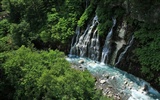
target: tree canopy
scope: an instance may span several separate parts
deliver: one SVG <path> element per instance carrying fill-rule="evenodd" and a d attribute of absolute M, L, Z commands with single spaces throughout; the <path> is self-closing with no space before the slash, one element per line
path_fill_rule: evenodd
<path fill-rule="evenodd" d="M 48 51 L 36 51 L 22 46 L 17 50 L 10 52 L 6 54 L 1 53 L 0 60 L 4 63 L 0 65 L 1 77 L 2 77 L 0 83 L 0 95 L 1 99 L 11 99 L 15 100 L 20 99 L 26 100 L 30 99 L 41 100 L 73 100 L 95 100 L 99 99 L 101 95 L 96 93 L 94 89 L 94 79 L 88 71 L 82 72 L 78 70 L 71 68 L 69 63 L 65 60 L 65 56 L 62 52 L 50 50 Z"/>
<path fill-rule="evenodd" d="M 127 23 L 127 32 L 135 34 L 135 40 L 136 42 L 135 47 L 132 53 L 135 58 L 133 61 L 139 69 L 137 73 L 140 73 L 140 76 L 160 90 L 160 73 L 159 75 L 160 67 L 160 41 L 159 35 L 160 33 L 160 1 L 158 0 L 94 0 L 0 0 L 0 71 L 0 97 L 7 99 L 60 99 L 58 100 L 76 99 L 80 100 L 85 99 L 96 99 L 99 94 L 95 96 L 93 95 L 97 93 L 93 90 L 94 86 L 94 80 L 88 72 L 80 72 L 70 68 L 70 64 L 65 61 L 64 56 L 62 52 L 68 53 L 69 51 L 71 40 L 75 33 L 75 29 L 78 25 L 83 33 L 85 28 L 94 16 L 97 14 L 99 23 L 97 29 L 101 39 L 100 42 L 104 42 L 107 32 L 112 27 L 112 18 L 116 18 L 117 22 L 115 28 L 120 29 L 118 26 L 124 21 Z M 126 67 L 127 70 L 134 70 L 133 66 Z M 63 52 L 57 51 L 57 49 Z"/>

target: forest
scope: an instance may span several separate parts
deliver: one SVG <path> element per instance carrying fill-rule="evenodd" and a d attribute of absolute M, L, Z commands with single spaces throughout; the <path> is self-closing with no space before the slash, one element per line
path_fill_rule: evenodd
<path fill-rule="evenodd" d="M 143 79 L 150 83 L 155 88 L 160 91 L 160 25 L 160 0 L 85 0 L 0 0 L 0 98 L 3 100 L 20 100 L 18 99 L 27 100 L 109 100 L 113 98 L 104 97 L 100 91 L 95 89 L 95 78 L 87 71 L 81 71 L 71 68 L 72 65 L 65 59 L 70 51 L 71 43 L 72 38 L 75 34 L 76 27 L 80 27 L 82 33 L 95 14 L 98 16 L 99 23 L 97 27 L 98 33 L 101 39 L 100 43 L 104 44 L 105 35 L 107 34 L 106 31 L 109 31 L 112 25 L 112 20 L 113 14 L 119 24 L 125 20 L 128 26 L 128 32 L 133 33 L 135 37 L 135 42 L 126 59 L 130 58 L 126 62 L 122 61 L 118 66 L 124 66 L 119 68 Z M 138 71 L 135 72 L 135 67 Z"/>

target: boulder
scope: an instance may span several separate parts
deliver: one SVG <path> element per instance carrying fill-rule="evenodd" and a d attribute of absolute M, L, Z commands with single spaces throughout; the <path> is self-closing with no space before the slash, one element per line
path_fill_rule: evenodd
<path fill-rule="evenodd" d="M 83 64 L 84 62 L 84 60 L 79 60 L 78 63 Z"/>
<path fill-rule="evenodd" d="M 79 68 L 82 68 L 82 66 L 79 66 Z"/>
<path fill-rule="evenodd" d="M 100 80 L 100 83 L 103 84 L 107 81 L 105 80 Z"/>
<path fill-rule="evenodd" d="M 142 88 L 143 91 L 148 91 L 149 88 L 147 84 L 144 84 Z"/>
<path fill-rule="evenodd" d="M 107 74 L 103 74 L 103 77 L 106 77 L 108 79 L 110 76 Z"/>

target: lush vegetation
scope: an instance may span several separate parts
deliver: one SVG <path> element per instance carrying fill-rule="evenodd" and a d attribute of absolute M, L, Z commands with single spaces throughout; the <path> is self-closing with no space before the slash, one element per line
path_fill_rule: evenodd
<path fill-rule="evenodd" d="M 94 89 L 94 78 L 93 78 L 88 71 L 83 72 L 76 70 L 70 67 L 70 64 L 65 60 L 65 56 L 62 52 L 50 50 L 46 51 L 39 51 L 22 46 L 17 50 L 12 51 L 7 53 L 1 53 L 0 60 L 3 64 L 1 62 L 0 69 L 1 74 L 0 85 L 0 95 L 1 99 L 6 100 L 10 100 L 12 99 L 17 100 L 21 99 L 26 100 L 30 99 L 33 100 L 33 99 L 38 100 L 90 100 L 95 100 L 100 99 L 101 94 L 99 93 L 101 92 L 96 92 Z"/>
<path fill-rule="evenodd" d="M 160 43 L 160 21 L 159 17 L 160 17 L 159 11 L 158 8 L 159 10 L 160 1 L 154 0 L 147 0 L 144 2 L 145 1 L 134 0 L 136 1 L 132 1 L 131 4 L 133 6 L 130 10 L 133 12 L 131 13 L 132 19 L 137 20 L 132 22 L 135 26 L 135 36 L 138 42 L 137 43 L 136 49 L 134 50 L 134 54 L 138 57 L 137 61 L 139 62 L 141 66 L 139 66 L 140 68 L 141 77 L 143 78 L 154 86 L 159 90 L 160 90 L 160 73 L 159 75 L 160 67 L 160 46 L 159 47 Z"/>
<path fill-rule="evenodd" d="M 101 36 L 102 37 L 106 36 L 106 31 L 109 30 L 112 25 L 112 18 L 116 18 L 117 20 L 117 24 L 121 23 L 123 20 L 127 20 L 128 27 L 127 27 L 129 32 L 126 34 L 134 33 L 136 42 L 131 56 L 133 60 L 133 63 L 136 63 L 136 67 L 140 67 L 136 69 L 138 69 L 139 76 L 149 82 L 153 86 L 157 89 L 160 90 L 160 73 L 159 75 L 160 67 L 160 56 L 159 58 L 160 52 L 160 23 L 160 10 L 159 12 L 160 1 L 154 0 L 148 0 L 144 1 L 136 0 L 115 0 L 117 1 L 111 0 L 100 0 L 97 4 L 96 13 L 98 16 L 98 20 L 99 22 L 98 27 L 98 31 Z M 125 64 L 124 66 L 126 71 L 133 70 L 129 72 L 133 72 L 133 71 L 135 67 L 131 66 L 130 66 L 124 62 Z M 132 73 L 136 75 L 138 74 L 134 73 Z"/>
<path fill-rule="evenodd" d="M 135 34 L 136 37 L 139 41 L 138 47 L 135 51 L 135 52 L 137 55 L 141 65 L 142 65 L 141 70 L 141 71 L 143 75 L 142 77 L 146 77 L 144 78 L 152 84 L 152 85 L 159 84 L 160 84 L 160 73 L 159 75 L 160 67 L 160 59 L 159 61 L 160 57 L 159 55 L 160 53 L 160 28 L 156 28 L 156 25 L 153 25 L 151 26 L 145 23 L 143 23 L 141 29 L 140 28 L 137 32 L 136 30 Z M 145 24 L 147 25 L 144 25 Z"/>
<path fill-rule="evenodd" d="M 112 25 L 112 18 L 117 18 L 117 25 L 123 21 L 121 20 L 126 20 L 130 28 L 134 29 L 130 33 L 134 33 L 137 43 L 133 55 L 136 56 L 134 60 L 140 69 L 137 73 L 141 73 L 141 77 L 148 81 L 153 85 L 160 90 L 159 86 L 160 82 L 160 56 L 160 29 L 159 25 L 160 21 L 159 8 L 160 2 L 157 0 L 148 0 L 144 1 L 134 0 L 63 0 L 0 0 L 0 17 L 4 15 L 10 15 L 6 18 L 0 18 L 0 88 L 0 98 L 5 99 L 51 99 L 66 100 L 71 99 L 84 100 L 91 99 L 96 100 L 101 98 L 101 94 L 95 91 L 94 90 L 94 78 L 87 72 L 82 72 L 69 68 L 70 64 L 67 63 L 64 58 L 64 54 L 54 49 L 57 49 L 66 53 L 69 51 L 70 43 L 76 27 L 78 24 L 84 31 L 84 28 L 93 17 L 97 14 L 99 23 L 98 26 L 98 32 L 104 40 L 107 32 Z M 131 70 L 135 68 L 127 68 Z"/>
<path fill-rule="evenodd" d="M 2 5 L 2 8 L 7 12 L 9 12 L 9 24 L 11 24 L 9 28 L 9 33 L 14 36 L 13 37 L 14 43 L 19 46 L 24 45 L 28 46 L 28 41 L 35 44 L 35 47 L 42 48 L 48 47 L 53 48 L 63 49 L 67 48 L 71 38 L 72 37 L 74 33 L 74 29 L 80 16 L 83 12 L 84 11 L 83 7 L 85 1 L 81 0 L 64 0 L 66 1 L 60 0 L 59 1 L 53 0 L 33 0 L 35 1 L 30 0 L 26 1 L 20 0 L 3 0 L 1 1 Z"/>
<path fill-rule="evenodd" d="M 65 53 L 68 49 L 69 43 L 74 33 L 74 30 L 77 24 L 80 17 L 84 11 L 85 4 L 85 0 L 33 0 L 0 0 L 0 9 L 3 13 L 1 15 L 9 14 L 9 17 L 0 19 L 0 82 L 0 98 L 4 100 L 17 100 L 21 99 L 26 100 L 30 99 L 33 100 L 100 100 L 106 100 L 107 98 L 102 96 L 102 92 L 94 90 L 94 85 L 95 79 L 86 71 L 82 72 L 74 69 L 69 66 L 71 66 L 65 59 L 65 54 L 55 49 L 63 50 Z"/>

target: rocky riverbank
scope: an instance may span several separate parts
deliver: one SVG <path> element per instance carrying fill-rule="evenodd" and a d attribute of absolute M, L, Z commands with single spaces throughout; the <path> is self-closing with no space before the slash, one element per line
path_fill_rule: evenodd
<path fill-rule="evenodd" d="M 114 67 L 110 67 L 104 64 L 87 59 L 81 58 L 67 58 L 68 61 L 71 62 L 72 66 L 72 68 L 74 68 L 78 70 L 82 70 L 82 71 L 86 70 L 90 71 L 95 78 L 95 89 L 102 90 L 103 95 L 105 95 L 109 97 L 114 98 L 114 100 L 143 100 L 141 99 L 148 100 L 159 100 L 160 96 L 160 94 L 155 90 L 146 82 L 143 80 L 133 76 L 134 75 L 129 74 Z"/>

